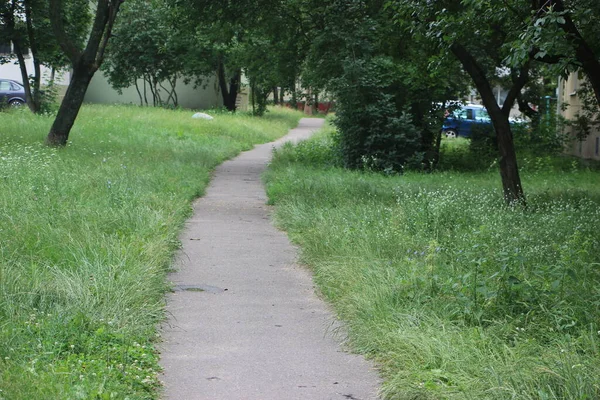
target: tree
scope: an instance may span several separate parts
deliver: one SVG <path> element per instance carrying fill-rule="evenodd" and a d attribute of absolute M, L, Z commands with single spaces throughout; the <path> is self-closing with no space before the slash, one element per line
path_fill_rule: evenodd
<path fill-rule="evenodd" d="M 505 201 L 509 203 L 518 203 L 525 204 L 525 198 L 520 179 L 509 116 L 511 108 L 521 95 L 522 90 L 529 81 L 530 70 L 533 66 L 533 52 L 529 50 L 518 65 L 511 65 L 507 61 L 512 45 L 526 27 L 526 22 L 513 16 L 512 7 L 523 8 L 524 2 L 512 1 L 497 2 L 484 0 L 471 0 L 459 2 L 441 1 L 434 3 L 423 0 L 412 1 L 392 1 L 388 3 L 397 13 L 395 21 L 414 36 L 429 38 L 430 45 L 439 49 L 440 53 L 454 55 L 470 78 L 478 91 L 492 121 L 496 135 L 499 153 L 499 163 Z M 503 74 L 510 77 L 510 86 L 508 94 L 503 104 L 499 105 L 496 101 L 491 82 L 499 76 Z M 473 40 L 473 32 L 477 32 L 477 40 Z"/>
<path fill-rule="evenodd" d="M 598 105 L 600 105 L 600 50 L 599 42 L 600 30 L 596 22 L 600 16 L 600 9 L 597 2 L 592 0 L 569 1 L 557 0 L 534 0 L 530 2 L 531 8 L 531 17 L 527 18 L 528 26 L 522 37 L 521 45 L 516 47 L 516 52 L 523 58 L 523 50 L 528 49 L 535 49 L 535 59 L 552 64 L 557 64 L 561 72 L 566 72 L 581 68 L 587 76 Z"/>
<path fill-rule="evenodd" d="M 242 0 L 238 1 L 176 0 L 174 4 L 177 26 L 194 39 L 193 48 L 186 63 L 188 67 L 186 75 L 200 77 L 215 73 L 225 108 L 235 112 L 237 96 L 242 86 L 242 75 L 245 74 L 254 90 L 254 99 L 257 105 L 264 102 L 268 93 L 275 85 L 293 89 L 301 61 L 299 49 L 301 38 L 297 34 L 299 28 L 292 18 L 296 16 L 295 9 L 296 0 Z M 264 109 L 262 105 L 256 109 Z"/>
<path fill-rule="evenodd" d="M 168 104 L 178 105 L 178 99 L 176 89 L 177 82 L 185 73 L 186 66 L 193 43 L 191 39 L 176 24 L 169 14 L 170 10 L 167 3 L 162 0 L 133 0 L 125 3 L 120 12 L 120 17 L 114 29 L 114 36 L 111 40 L 111 45 L 107 51 L 107 56 L 102 68 L 106 72 L 109 82 L 116 90 L 120 91 L 131 86 L 135 86 L 139 96 L 141 105 L 148 104 L 148 96 L 154 106 Z M 143 79 L 143 87 L 137 84 L 139 79 Z"/>
<path fill-rule="evenodd" d="M 53 31 L 61 48 L 69 60 L 72 68 L 72 77 L 64 98 L 48 135 L 47 140 L 48 144 L 56 146 L 63 146 L 67 143 L 70 131 L 75 121 L 84 99 L 85 93 L 94 74 L 102 64 L 113 27 L 117 17 L 119 9 L 124 0 L 98 0 L 93 24 L 84 48 L 75 39 L 76 37 L 65 22 L 65 8 L 62 0 L 50 0 L 50 6 L 49 15 Z"/>
<path fill-rule="evenodd" d="M 462 72 L 456 67 L 457 63 L 439 58 L 435 63 L 429 61 L 432 55 L 426 46 L 406 40 L 406 36 L 393 21 L 393 15 L 383 1 L 356 1 L 308 2 L 303 10 L 308 16 L 301 19 L 310 27 L 311 41 L 302 76 L 303 83 L 315 89 L 327 91 L 335 95 L 340 146 L 345 166 L 352 168 L 367 167 L 380 170 L 400 172 L 408 165 L 429 168 L 437 161 L 443 110 L 438 104 L 457 97 L 466 87 Z M 428 64 L 435 64 L 439 67 L 433 70 Z"/>
<path fill-rule="evenodd" d="M 535 59 L 549 65 L 550 74 L 565 76 L 574 71 L 586 74 L 587 80 L 578 92 L 583 107 L 578 113 L 574 124 L 577 137 L 581 139 L 588 135 L 593 125 L 600 125 L 598 111 L 600 104 L 600 42 L 600 31 L 597 21 L 600 16 L 600 9 L 597 2 L 592 0 L 565 1 L 559 0 L 534 0 L 520 8 L 511 7 L 514 16 L 526 22 L 526 28 L 517 41 L 514 42 L 509 60 L 514 65 L 520 65 L 532 50 Z"/>

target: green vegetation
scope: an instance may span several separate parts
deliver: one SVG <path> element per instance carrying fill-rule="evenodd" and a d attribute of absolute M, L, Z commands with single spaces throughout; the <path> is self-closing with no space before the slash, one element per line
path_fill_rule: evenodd
<path fill-rule="evenodd" d="M 157 397 L 157 354 L 154 347 L 157 325 L 163 318 L 164 293 L 168 288 L 166 277 L 173 253 L 179 247 L 178 232 L 191 210 L 190 201 L 202 194 L 214 165 L 257 143 L 270 141 L 282 135 L 297 123 L 300 113 L 284 110 L 274 110 L 261 119 L 242 114 L 218 113 L 213 121 L 191 119 L 191 112 L 120 106 L 86 106 L 74 128 L 76 140 L 60 150 L 42 145 L 52 119 L 20 110 L 0 114 L 1 133 L 0 138 L 0 399 L 144 399 Z"/>
<path fill-rule="evenodd" d="M 469 170 L 463 161 L 462 169 L 388 176 L 366 172 L 347 171 L 334 166 L 330 134 L 322 134 L 313 140 L 279 150 L 266 177 L 270 199 L 276 206 L 276 220 L 302 249 L 302 260 L 313 270 L 322 294 L 331 302 L 348 325 L 350 347 L 376 360 L 384 377 L 383 394 L 388 399 L 600 399 L 600 244 L 600 170 L 581 167 L 578 161 L 547 156 L 538 158 L 521 156 L 523 180 L 528 188 L 528 208 L 508 207 L 503 203 L 496 168 L 480 164 Z M 441 165 L 451 165 L 469 153 L 467 140 L 443 141 Z"/>

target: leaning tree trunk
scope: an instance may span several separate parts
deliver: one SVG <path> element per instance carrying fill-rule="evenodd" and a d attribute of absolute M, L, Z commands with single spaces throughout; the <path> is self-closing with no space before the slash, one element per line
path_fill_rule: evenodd
<path fill-rule="evenodd" d="M 71 130 L 83 101 L 88 86 L 94 74 L 102 64 L 108 42 L 112 34 L 112 30 L 120 7 L 124 0 L 98 0 L 94 20 L 87 41 L 84 48 L 71 37 L 64 24 L 62 0 L 49 0 L 50 11 L 49 15 L 54 35 L 61 48 L 70 61 L 73 69 L 71 80 L 54 122 L 47 137 L 48 145 L 61 146 L 66 145 Z"/>
<path fill-rule="evenodd" d="M 47 144 L 54 146 L 63 146 L 67 144 L 70 131 L 75 121 L 84 99 L 87 88 L 97 68 L 91 67 L 79 66 L 73 73 L 70 83 L 53 124 L 47 138 Z"/>
<path fill-rule="evenodd" d="M 477 61 L 465 47 L 456 43 L 451 46 L 452 53 L 456 56 L 472 79 L 491 118 L 497 138 L 500 159 L 499 164 L 505 202 L 509 204 L 516 204 L 527 205 L 522 187 L 518 169 L 516 154 L 514 147 L 513 138 L 508 118 L 510 110 L 518 94 L 529 78 L 526 72 L 522 73 L 518 80 L 513 85 L 502 108 L 497 103 L 488 79 Z"/>

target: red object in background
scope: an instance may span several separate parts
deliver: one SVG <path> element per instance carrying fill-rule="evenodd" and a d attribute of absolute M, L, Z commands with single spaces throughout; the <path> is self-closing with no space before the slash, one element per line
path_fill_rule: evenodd
<path fill-rule="evenodd" d="M 317 112 L 321 113 L 326 114 L 332 110 L 334 106 L 334 102 L 320 102 L 319 104 L 318 102 Z M 297 102 L 296 105 L 296 109 L 302 111 L 304 110 L 305 102 Z M 290 108 L 293 108 L 291 103 L 288 102 L 284 105 Z"/>

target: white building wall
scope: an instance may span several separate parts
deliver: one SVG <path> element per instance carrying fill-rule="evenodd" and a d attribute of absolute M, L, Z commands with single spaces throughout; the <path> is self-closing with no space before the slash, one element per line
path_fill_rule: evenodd
<path fill-rule="evenodd" d="M 0 65 L 0 78 L 11 79 L 23 84 L 22 80 L 20 68 L 16 60 L 8 63 Z M 70 73 L 66 70 L 61 72 L 57 72 L 55 76 L 55 84 L 63 86 L 67 86 L 70 79 Z M 48 84 L 51 74 L 51 69 L 42 66 L 42 85 Z M 29 56 L 24 60 L 26 61 L 27 71 L 29 75 L 33 75 L 34 73 L 33 59 Z"/>
<path fill-rule="evenodd" d="M 222 97 L 216 84 L 216 78 L 207 79 L 207 84 L 198 88 L 194 88 L 192 84 L 185 85 L 182 79 L 176 86 L 176 90 L 180 107 L 193 109 L 205 109 L 218 107 L 222 106 Z M 86 93 L 85 102 L 89 103 L 112 104 L 119 103 L 140 105 L 140 98 L 134 85 L 125 89 L 120 94 L 110 86 L 106 77 L 100 70 L 94 76 Z M 152 95 L 148 88 L 147 93 L 148 103 L 152 105 Z M 143 91 L 143 80 L 138 80 L 139 91 Z M 165 101 L 169 95 L 165 92 L 162 97 Z M 171 86 L 166 84 L 164 86 L 168 88 Z"/>

